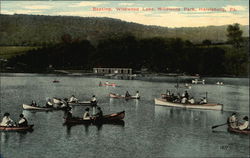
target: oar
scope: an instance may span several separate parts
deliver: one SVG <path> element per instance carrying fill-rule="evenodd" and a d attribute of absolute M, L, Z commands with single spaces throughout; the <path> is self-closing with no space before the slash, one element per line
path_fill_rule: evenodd
<path fill-rule="evenodd" d="M 213 126 L 212 125 L 212 129 L 225 125 L 229 124 L 227 123 L 222 124 Z"/>

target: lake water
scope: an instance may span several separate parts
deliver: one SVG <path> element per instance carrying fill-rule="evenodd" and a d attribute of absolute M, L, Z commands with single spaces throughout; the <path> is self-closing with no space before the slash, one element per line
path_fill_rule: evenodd
<path fill-rule="evenodd" d="M 211 126 L 225 123 L 228 116 L 234 111 L 238 112 L 240 118 L 249 114 L 249 92 L 248 79 L 212 78 L 207 78 L 210 83 L 203 85 L 192 85 L 192 88 L 188 90 L 190 94 L 196 98 L 204 96 L 208 91 L 208 101 L 211 102 L 224 104 L 224 111 L 196 110 L 189 110 L 159 106 L 155 106 L 154 102 L 154 98 L 159 97 L 161 93 L 165 93 L 166 89 L 176 92 L 175 83 L 171 82 L 167 82 L 132 80 L 119 80 L 103 79 L 91 77 L 58 76 L 33 74 L 2 74 L 1 79 L 1 118 L 4 112 L 9 112 L 13 120 L 17 121 L 20 113 L 24 114 L 30 123 L 34 124 L 34 131 L 25 133 L 11 132 L 1 132 L 1 156 L 4 158 L 52 158 L 56 157 L 65 158 L 96 157 L 204 157 L 249 157 L 249 136 L 229 133 L 225 126 L 219 127 L 212 130 Z M 58 97 L 62 98 L 69 97 L 73 94 L 81 100 L 89 100 L 94 93 L 97 97 L 99 106 L 102 107 L 104 114 L 122 111 L 125 110 L 126 114 L 124 120 L 126 125 L 103 125 L 100 127 L 79 125 L 68 128 L 63 125 L 63 111 L 45 112 L 33 112 L 22 110 L 21 104 L 26 103 L 31 103 L 31 100 L 35 100 L 38 105 L 44 105 L 46 98 L 51 97 Z M 110 99 L 108 95 L 111 92 L 123 94 L 128 90 L 133 95 L 138 89 L 142 98 L 139 100 L 128 100 Z M 100 81 L 107 81 L 120 85 L 120 87 L 98 87 Z M 73 115 L 82 117 L 85 107 L 78 106 L 73 108 Z M 225 85 L 219 86 L 214 84 L 218 81 L 223 81 Z M 60 80 L 60 83 L 51 83 L 55 79 Z M 178 92 L 183 92 L 185 89 L 178 88 Z"/>

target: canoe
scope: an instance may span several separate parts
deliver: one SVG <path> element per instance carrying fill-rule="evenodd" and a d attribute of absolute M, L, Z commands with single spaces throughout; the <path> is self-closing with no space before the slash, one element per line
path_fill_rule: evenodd
<path fill-rule="evenodd" d="M 68 108 L 66 107 L 59 107 L 57 108 L 51 107 L 52 108 L 48 107 L 43 107 L 33 106 L 25 104 L 22 105 L 24 110 L 37 110 L 41 111 L 39 110 L 44 111 L 59 110 L 63 110 Z"/>
<path fill-rule="evenodd" d="M 85 106 L 91 105 L 91 101 L 79 101 L 77 102 L 68 102 L 69 105 L 84 105 L 82 106 L 86 105 Z"/>
<path fill-rule="evenodd" d="M 47 111 L 55 109 L 51 107 L 52 108 L 41 107 L 28 105 L 26 104 L 24 104 L 22 105 L 24 110 L 44 110 Z"/>
<path fill-rule="evenodd" d="M 99 86 L 110 86 L 114 87 L 118 86 L 114 83 L 110 83 L 108 84 L 99 84 Z"/>
<path fill-rule="evenodd" d="M 12 126 L 6 127 L 8 126 L 0 126 L 0 131 L 28 131 L 32 130 L 32 129 L 34 125 L 29 125 L 26 127 Z"/>
<path fill-rule="evenodd" d="M 246 134 L 249 135 L 250 133 L 250 129 L 244 130 L 235 129 L 229 126 L 228 127 L 228 131 L 234 133 L 242 134 Z"/>
<path fill-rule="evenodd" d="M 203 104 L 192 104 L 186 103 L 188 104 L 178 103 L 172 102 L 165 100 L 167 99 L 155 98 L 155 104 L 157 105 L 161 105 L 173 107 L 184 108 L 197 109 L 212 110 L 223 110 L 223 105 L 221 104 L 215 104 L 211 103 Z"/>
<path fill-rule="evenodd" d="M 119 98 L 126 99 L 140 99 L 140 97 L 133 96 L 127 97 L 124 96 L 126 95 L 121 95 L 113 93 L 111 93 L 109 94 L 110 98 L 114 98 L 121 99 Z"/>
<path fill-rule="evenodd" d="M 107 115 L 104 115 L 101 119 L 97 119 L 83 120 L 84 119 L 79 117 L 65 118 L 65 124 L 100 124 L 105 123 L 103 124 L 107 123 L 112 124 L 112 123 L 123 122 L 122 120 L 125 116 L 125 111 L 120 112 Z"/>

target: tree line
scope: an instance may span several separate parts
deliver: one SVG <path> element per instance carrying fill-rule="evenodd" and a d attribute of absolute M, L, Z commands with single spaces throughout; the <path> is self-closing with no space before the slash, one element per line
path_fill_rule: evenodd
<path fill-rule="evenodd" d="M 205 40 L 200 45 L 196 45 L 189 41 L 178 38 L 162 38 L 158 37 L 139 39 L 131 34 L 124 34 L 118 37 L 112 37 L 99 41 L 98 45 L 93 45 L 87 40 L 72 39 L 69 34 L 62 36 L 62 43 L 30 51 L 23 55 L 17 56 L 8 61 L 8 66 L 13 66 L 17 70 L 22 70 L 32 72 L 42 72 L 47 71 L 49 67 L 53 67 L 55 69 L 69 69 L 90 70 L 94 67 L 124 67 L 133 68 L 133 70 L 141 70 L 142 68 L 146 68 L 151 72 L 176 73 L 198 74 L 214 76 L 227 75 L 247 75 L 248 56 L 247 52 L 248 48 L 247 42 L 240 45 L 234 43 L 234 38 L 229 33 L 231 45 L 213 45 L 211 41 Z"/>

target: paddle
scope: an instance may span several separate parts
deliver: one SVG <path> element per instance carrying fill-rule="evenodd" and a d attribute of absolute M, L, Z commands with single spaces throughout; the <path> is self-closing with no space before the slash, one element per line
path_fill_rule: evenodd
<path fill-rule="evenodd" d="M 225 125 L 229 124 L 227 123 L 222 124 L 213 126 L 212 125 L 212 129 Z"/>

